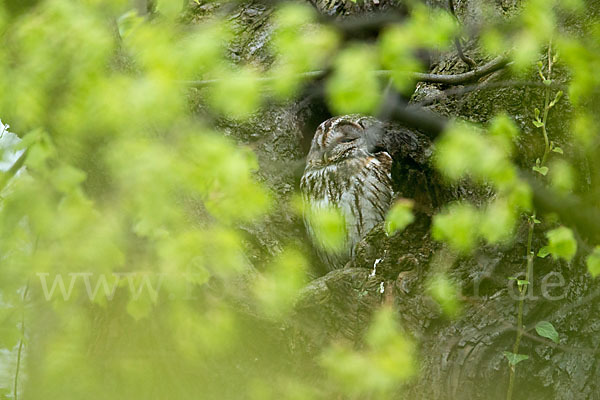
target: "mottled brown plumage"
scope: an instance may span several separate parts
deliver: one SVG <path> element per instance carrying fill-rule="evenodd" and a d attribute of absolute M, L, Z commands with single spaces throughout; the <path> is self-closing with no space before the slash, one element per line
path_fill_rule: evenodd
<path fill-rule="evenodd" d="M 340 210 L 346 221 L 345 231 L 346 241 L 344 249 L 340 252 L 331 253 L 325 250 L 323 244 L 314 238 L 311 218 L 305 217 L 306 228 L 316 243 L 320 257 L 329 270 L 342 268 L 353 255 L 354 246 L 374 227 L 383 221 L 388 210 L 393 197 L 391 174 L 392 158 L 387 152 L 378 146 L 382 133 L 382 124 L 373 118 L 357 115 L 348 115 L 329 119 L 319 126 L 313 138 L 301 184 L 302 195 L 309 212 L 323 208 L 334 207 Z"/>

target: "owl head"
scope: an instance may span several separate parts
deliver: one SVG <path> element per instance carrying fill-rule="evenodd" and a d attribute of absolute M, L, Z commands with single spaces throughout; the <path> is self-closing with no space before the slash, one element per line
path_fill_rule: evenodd
<path fill-rule="evenodd" d="M 321 124 L 318 128 L 313 138 L 307 160 L 307 168 L 320 168 L 330 165 L 342 162 L 351 158 L 358 158 L 368 156 L 382 150 L 380 146 L 383 131 L 381 122 L 373 118 L 359 115 L 348 115 L 329 119 Z"/>

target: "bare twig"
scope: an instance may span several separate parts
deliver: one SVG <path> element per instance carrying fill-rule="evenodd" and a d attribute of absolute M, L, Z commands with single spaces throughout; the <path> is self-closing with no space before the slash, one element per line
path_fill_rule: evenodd
<path fill-rule="evenodd" d="M 455 45 L 459 58 L 468 65 L 470 69 L 474 69 L 477 65 L 476 62 L 464 53 L 462 47 L 461 42 L 459 37 L 456 37 L 454 40 Z"/>
<path fill-rule="evenodd" d="M 437 114 L 417 106 L 408 105 L 405 100 L 400 97 L 397 93 L 390 92 L 384 99 L 382 108 L 379 111 L 377 118 L 383 121 L 393 121 L 402 123 L 405 126 L 417 129 L 434 141 L 445 129 L 449 121 L 445 118 Z"/>
<path fill-rule="evenodd" d="M 469 57 L 464 54 L 461 43 L 460 39 L 457 35 L 454 40 L 455 46 L 460 59 L 468 65 L 470 69 L 474 69 L 477 65 L 475 61 Z M 453 0 L 448 0 L 449 6 L 450 11 L 456 20 L 460 22 L 456 14 Z"/>
<path fill-rule="evenodd" d="M 0 175 L 0 190 L 1 192 L 13 176 L 14 177 L 19 170 L 23 166 L 28 154 L 28 150 L 25 150 L 7 171 Z"/>

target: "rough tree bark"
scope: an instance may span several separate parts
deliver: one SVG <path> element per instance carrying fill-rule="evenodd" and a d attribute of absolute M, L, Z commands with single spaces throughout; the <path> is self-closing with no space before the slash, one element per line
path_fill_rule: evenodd
<path fill-rule="evenodd" d="M 446 319 L 426 293 L 425 282 L 433 270 L 431 264 L 434 254 L 443 252 L 443 247 L 431 239 L 429 232 L 431 214 L 452 199 L 464 198 L 479 202 L 493 194 L 485 188 L 454 187 L 444 184 L 429 165 L 429 140 L 411 128 L 395 127 L 401 138 L 409 137 L 416 146 L 397 146 L 397 157 L 405 161 L 395 171 L 395 179 L 403 196 L 416 199 L 419 217 L 406 231 L 389 238 L 379 229 L 375 229 L 359 246 L 356 259 L 348 267 L 323 276 L 317 271 L 297 302 L 293 333 L 285 336 L 300 358 L 310 357 L 310 353 L 333 339 L 359 341 L 373 311 L 382 303 L 394 304 L 404 328 L 419 341 L 420 376 L 408 386 L 411 399 L 476 399 L 505 398 L 508 381 L 508 365 L 502 351 L 511 351 L 515 336 L 517 303 L 507 277 L 517 275 L 525 269 L 527 225 L 523 222 L 512 245 L 483 247 L 472 256 L 456 259 L 450 272 L 451 277 L 461 284 L 465 307 L 458 319 Z M 582 258 L 580 254 L 570 263 L 537 258 L 532 286 L 534 295 L 539 296 L 544 277 L 553 271 L 566 277 L 566 286 L 549 291 L 553 296 L 565 296 L 560 302 L 539 297 L 525 301 L 524 319 L 527 329 L 519 352 L 531 357 L 520 365 L 514 398 L 600 398 L 597 375 L 599 370 L 600 322 L 595 316 L 600 301 L 585 268 Z M 223 131 L 240 143 L 251 147 L 258 156 L 261 168 L 258 174 L 270 187 L 279 207 L 262 223 L 245 227 L 252 260 L 257 269 L 290 242 L 304 248 L 308 242 L 300 219 L 287 205 L 297 189 L 310 139 L 317 124 L 328 118 L 326 106 L 304 95 L 299 100 L 269 107 L 243 124 L 225 120 L 216 122 Z M 445 94 L 451 87 L 440 84 L 418 84 L 412 103 L 422 103 L 437 114 L 485 123 L 498 112 L 506 112 L 520 127 L 523 134 L 518 144 L 517 164 L 530 167 L 537 156 L 543 152 L 543 142 L 531 124 L 535 108 L 543 103 L 543 89 L 534 85 L 499 87 L 456 94 Z M 231 60 L 266 67 L 272 61 L 267 46 L 273 27 L 268 18 L 272 10 L 265 3 L 244 3 L 230 12 L 239 35 L 231 51 Z M 457 18 L 475 33 L 482 22 L 484 4 L 492 5 L 499 17 L 513 13 L 519 0 L 454 0 Z M 567 124 L 570 111 L 565 101 L 550 115 L 549 128 L 554 141 L 568 153 L 570 149 Z M 394 6 L 382 1 L 381 5 L 362 6 L 340 2 L 317 2 L 318 8 L 327 15 L 358 15 Z M 454 52 L 435 56 L 430 73 L 453 74 L 466 72 L 471 68 Z M 192 24 L 221 7 L 215 2 L 192 2 L 186 18 Z M 559 346 L 537 336 L 533 328 L 541 320 L 551 321 L 558 330 L 561 338 Z M 504 69 L 482 78 L 476 84 L 512 80 L 510 70 Z M 471 39 L 462 50 L 480 65 L 486 60 Z M 192 89 L 192 107 L 203 114 L 202 89 Z M 552 226 L 543 224 L 535 231 L 534 248 L 540 248 L 545 240 L 541 232 Z M 431 7 L 448 7 L 446 0 L 428 0 Z M 381 259 L 375 276 L 370 276 L 375 259 Z M 585 160 L 578 159 L 579 167 L 586 174 Z M 590 179 L 582 179 L 583 191 Z M 383 281 L 385 290 L 382 295 L 379 289 Z"/>

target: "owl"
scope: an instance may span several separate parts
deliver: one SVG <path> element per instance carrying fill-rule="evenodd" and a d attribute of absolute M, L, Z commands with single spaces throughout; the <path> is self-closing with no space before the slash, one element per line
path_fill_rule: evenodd
<path fill-rule="evenodd" d="M 376 119 L 359 115 L 348 115 L 329 119 L 319 126 L 313 138 L 300 186 L 305 206 L 304 221 L 308 232 L 316 246 L 319 256 L 329 270 L 341 268 L 352 258 L 355 245 L 374 227 L 383 221 L 392 201 L 394 194 L 391 175 L 392 158 L 388 152 L 379 147 L 380 139 L 383 132 L 382 124 Z M 315 211 L 327 208 L 336 208 L 345 219 L 345 242 L 342 250 L 335 252 L 327 251 L 315 234 L 314 219 Z"/>

